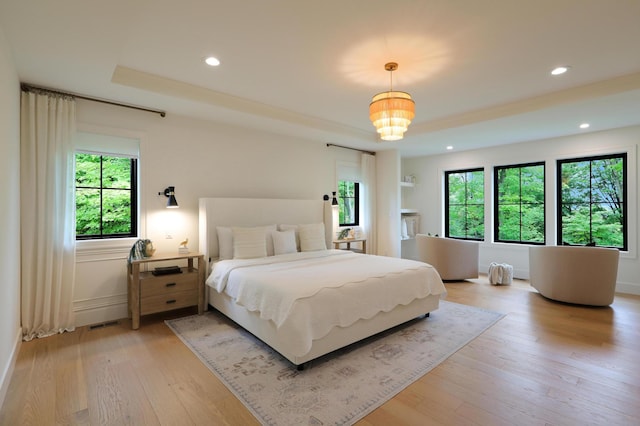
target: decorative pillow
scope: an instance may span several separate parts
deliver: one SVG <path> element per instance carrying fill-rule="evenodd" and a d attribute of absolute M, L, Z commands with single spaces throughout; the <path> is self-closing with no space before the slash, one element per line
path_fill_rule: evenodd
<path fill-rule="evenodd" d="M 272 232 L 277 230 L 277 226 L 274 224 L 275 225 L 270 225 L 259 227 L 264 229 L 266 238 L 266 242 L 267 256 L 273 256 L 274 254 L 274 249 L 272 236 Z"/>
<path fill-rule="evenodd" d="M 293 230 L 295 234 L 296 246 L 297 251 L 300 251 L 300 241 L 299 236 L 298 225 L 281 224 L 277 226 L 280 231 L 284 231 Z"/>
<path fill-rule="evenodd" d="M 273 240 L 274 254 L 277 255 L 297 252 L 297 247 L 295 235 L 295 231 L 293 229 L 285 231 L 272 231 L 271 234 Z"/>
<path fill-rule="evenodd" d="M 307 224 L 298 226 L 300 243 L 301 251 L 304 252 L 311 251 L 326 250 L 325 232 L 324 223 L 318 223 L 316 224 Z"/>
<path fill-rule="evenodd" d="M 216 229 L 218 238 L 219 256 L 220 260 L 232 259 L 234 250 L 233 245 L 233 236 L 231 227 L 227 227 L 217 226 Z"/>
<path fill-rule="evenodd" d="M 233 227 L 233 259 L 247 259 L 263 257 L 267 256 L 266 232 L 263 227 L 249 228 L 239 228 Z"/>
<path fill-rule="evenodd" d="M 219 260 L 232 259 L 234 258 L 234 243 L 232 227 L 217 226 L 216 229 L 218 237 L 219 255 Z M 265 233 L 267 253 L 267 256 L 274 256 L 273 242 L 271 232 L 277 229 L 277 225 L 267 225 L 269 226 L 255 227 L 255 229 L 263 229 Z"/>

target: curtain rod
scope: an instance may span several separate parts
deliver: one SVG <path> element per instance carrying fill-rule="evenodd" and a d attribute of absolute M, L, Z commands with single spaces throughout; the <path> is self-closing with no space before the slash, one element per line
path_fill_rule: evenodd
<path fill-rule="evenodd" d="M 112 105 L 158 114 L 162 117 L 166 117 L 166 112 L 164 111 L 133 105 L 121 103 L 114 101 L 98 98 L 81 95 L 74 93 L 68 92 L 30 85 L 31 84 L 22 83 L 20 88 L 24 91 L 40 91 L 63 96 L 68 96 L 80 99 L 96 102 Z"/>
<path fill-rule="evenodd" d="M 368 151 L 350 147 L 339 145 L 328 143 L 325 145 L 328 147 L 337 147 L 345 149 L 353 150 L 368 154 L 375 156 L 377 154 L 376 153 L 372 151 Z"/>

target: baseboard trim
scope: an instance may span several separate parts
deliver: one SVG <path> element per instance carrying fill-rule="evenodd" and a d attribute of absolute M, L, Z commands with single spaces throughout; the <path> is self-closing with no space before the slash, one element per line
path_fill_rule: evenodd
<path fill-rule="evenodd" d="M 513 265 L 513 278 L 516 279 L 528 280 L 529 278 L 529 273 L 528 269 L 520 268 L 517 267 Z M 490 265 L 488 264 L 480 264 L 479 267 L 480 274 L 485 275 L 486 275 Z"/>
<path fill-rule="evenodd" d="M 14 371 L 22 340 L 22 329 L 18 328 L 11 355 L 9 361 L 5 367 L 2 373 L 0 380 L 0 408 L 3 406 L 5 398 L 7 394 L 9 385 Z"/>
<path fill-rule="evenodd" d="M 640 295 L 640 287 L 638 284 L 634 283 L 626 282 L 622 282 L 618 281 L 616 285 L 616 293 L 621 293 L 635 295 Z"/>
<path fill-rule="evenodd" d="M 128 317 L 127 294 L 120 294 L 118 295 L 108 296 L 74 301 L 75 325 L 77 327 L 116 320 Z"/>

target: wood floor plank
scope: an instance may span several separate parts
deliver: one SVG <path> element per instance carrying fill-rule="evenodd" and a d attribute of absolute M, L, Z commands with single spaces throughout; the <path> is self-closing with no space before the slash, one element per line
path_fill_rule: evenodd
<path fill-rule="evenodd" d="M 46 338 L 36 340 L 38 344 L 30 361 L 32 365 L 29 376 L 29 386 L 21 405 L 22 414 L 21 419 L 24 424 L 36 424 L 41 419 L 54 419 L 56 414 L 56 390 L 55 375 L 56 371 L 55 364 L 55 350 L 58 339 L 50 339 Z"/>
<path fill-rule="evenodd" d="M 640 424 L 640 296 L 618 295 L 610 308 L 590 308 L 553 302 L 542 297 L 524 281 L 515 279 L 511 286 L 490 286 L 485 276 L 475 280 L 447 283 L 448 300 L 505 313 L 504 318 L 426 375 L 357 423 L 361 426 L 393 425 L 548 425 L 600 424 L 613 425 Z M 162 321 L 167 318 L 193 314 L 193 309 L 143 317 L 140 329 L 133 331 L 127 318 L 115 326 L 93 329 L 82 327 L 74 332 L 22 343 L 0 417 L 0 425 L 102 424 L 135 425 L 255 425 L 260 424 L 233 394 L 173 333 Z"/>
<path fill-rule="evenodd" d="M 63 333 L 57 340 L 55 376 L 56 392 L 56 423 L 61 425 L 70 424 L 82 424 L 87 417 L 88 407 L 86 383 L 86 378 L 80 355 L 80 347 L 78 343 L 79 333 Z"/>
<path fill-rule="evenodd" d="M 21 420 L 23 409 L 23 404 L 30 386 L 30 378 L 33 365 L 33 361 L 34 353 L 37 348 L 37 345 L 28 345 L 22 342 L 19 354 L 16 361 L 10 385 L 8 389 L 2 409 L 0 411 L 0 425 L 15 425 L 24 424 Z"/>
<path fill-rule="evenodd" d="M 469 357 L 520 376 L 525 376 L 551 385 L 557 388 L 566 388 L 585 395 L 585 397 L 595 397 L 599 401 L 607 401 L 607 405 L 621 405 L 629 407 L 637 401 L 638 388 L 626 386 L 619 386 L 619 382 L 593 381 L 594 374 L 584 374 L 584 370 L 573 369 L 565 363 L 549 360 L 545 362 L 545 369 L 540 369 L 536 363 L 539 359 L 515 348 L 506 353 L 501 354 L 488 348 L 482 341 L 492 342 L 489 338 L 484 337 L 473 342 L 465 353 Z M 491 347 L 497 347 L 496 345 L 490 343 Z"/>

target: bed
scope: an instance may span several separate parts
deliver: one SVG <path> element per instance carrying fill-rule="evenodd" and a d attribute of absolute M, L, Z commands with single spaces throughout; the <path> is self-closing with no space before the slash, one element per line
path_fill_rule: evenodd
<path fill-rule="evenodd" d="M 325 354 L 436 310 L 446 291 L 436 270 L 431 266 L 422 262 L 327 249 L 332 246 L 331 203 L 315 200 L 221 198 L 201 198 L 199 202 L 199 249 L 210 262 L 207 281 L 207 299 L 210 305 L 266 343 L 298 367 Z M 263 245 L 255 244 L 260 233 L 268 238 Z"/>

